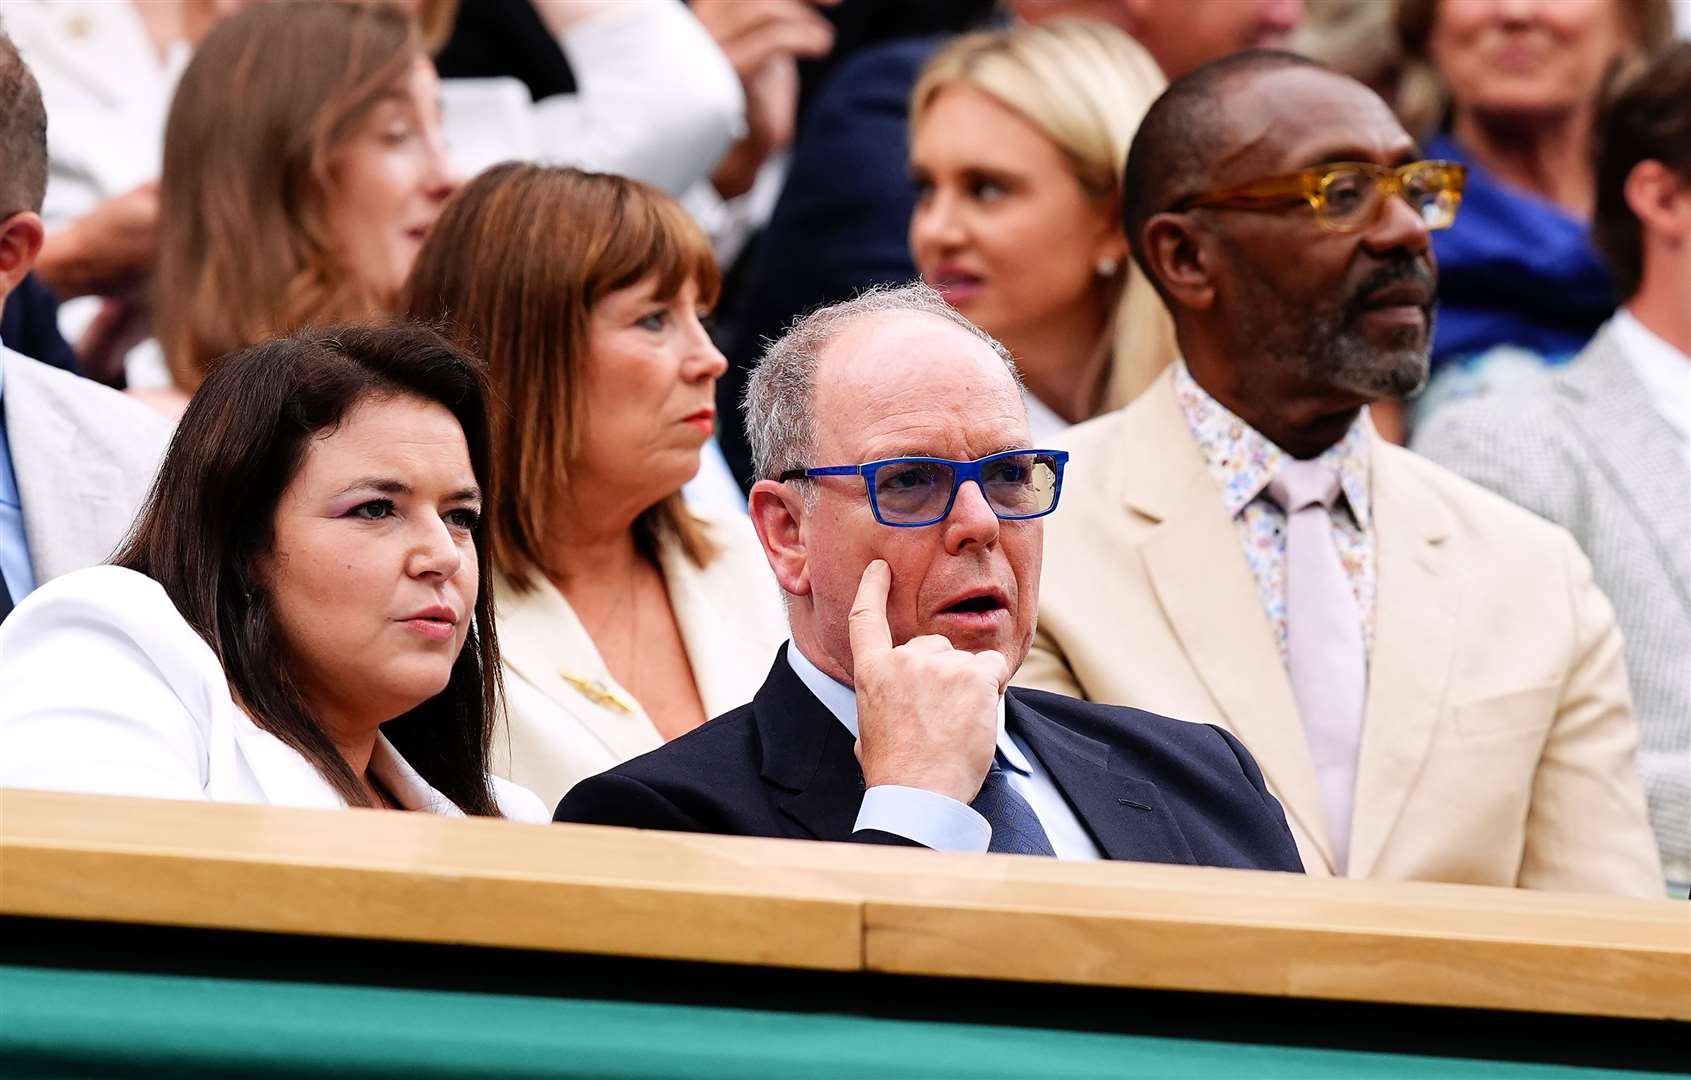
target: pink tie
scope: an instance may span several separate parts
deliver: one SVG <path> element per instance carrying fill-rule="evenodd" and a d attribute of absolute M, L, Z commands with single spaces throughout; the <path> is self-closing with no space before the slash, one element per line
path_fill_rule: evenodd
<path fill-rule="evenodd" d="M 1331 510 L 1341 491 L 1336 470 L 1315 460 L 1289 460 L 1268 487 L 1268 495 L 1287 512 L 1286 559 L 1287 665 L 1294 696 L 1304 724 L 1320 790 L 1338 874 L 1346 873 L 1358 754 L 1366 696 L 1366 660 L 1361 615 L 1334 541 Z"/>

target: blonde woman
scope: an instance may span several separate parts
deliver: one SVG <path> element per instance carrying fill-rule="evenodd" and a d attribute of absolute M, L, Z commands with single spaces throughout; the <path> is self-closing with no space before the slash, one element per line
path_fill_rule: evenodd
<path fill-rule="evenodd" d="M 726 364 L 700 323 L 719 293 L 720 277 L 708 240 L 674 199 L 636 180 L 579 170 L 508 163 L 477 176 L 449 205 L 417 260 L 405 297 L 409 316 L 436 323 L 485 358 L 496 395 L 507 407 L 494 417 L 492 463 L 486 487 L 509 729 L 495 744 L 496 769 L 555 804 L 575 782 L 644 753 L 753 698 L 787 630 L 780 595 L 748 518 L 739 513 L 711 515 L 685 505 L 680 490 L 695 474 L 716 425 L 715 384 Z"/>
<path fill-rule="evenodd" d="M 254 5 L 219 23 L 203 40 L 182 78 L 167 121 L 160 191 L 160 231 L 153 317 L 173 386 L 146 394 L 149 404 L 179 415 L 214 359 L 275 334 L 344 319 L 390 313 L 425 236 L 459 180 L 445 150 L 438 105 L 439 81 L 412 20 L 383 4 L 295 2 Z"/>
<path fill-rule="evenodd" d="M 920 274 L 966 316 L 1010 347 L 1026 380 L 1034 442 L 1135 397 L 1174 356 L 1173 329 L 1163 304 L 1133 264 L 1119 219 L 1122 168 L 1139 120 L 1166 84 L 1152 58 L 1126 34 L 1104 23 L 1052 20 L 959 38 L 928 61 L 912 94 L 910 162 L 919 195 L 908 238 Z"/>

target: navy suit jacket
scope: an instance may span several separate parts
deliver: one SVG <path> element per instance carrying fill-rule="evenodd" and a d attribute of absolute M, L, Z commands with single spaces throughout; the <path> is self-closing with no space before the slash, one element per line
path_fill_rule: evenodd
<path fill-rule="evenodd" d="M 1234 737 L 1217 727 L 1187 723 L 1133 709 L 1095 704 L 1039 691 L 1011 688 L 1006 701 L 1006 725 L 1031 749 L 1103 854 L 1110 859 L 1302 872 L 1301 860 L 1281 809 L 1249 753 Z M 851 734 L 793 673 L 783 649 L 755 699 L 658 749 L 577 784 L 555 809 L 557 821 L 736 835 L 903 844 L 910 842 L 884 833 L 853 831 L 864 789 Z"/>

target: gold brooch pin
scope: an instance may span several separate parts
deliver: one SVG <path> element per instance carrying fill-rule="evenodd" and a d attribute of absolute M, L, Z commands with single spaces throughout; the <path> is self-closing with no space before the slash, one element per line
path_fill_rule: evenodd
<path fill-rule="evenodd" d="M 560 672 L 561 677 L 585 697 L 596 704 L 624 714 L 633 714 L 637 704 L 625 695 L 607 686 L 599 680 L 590 679 L 566 672 Z"/>

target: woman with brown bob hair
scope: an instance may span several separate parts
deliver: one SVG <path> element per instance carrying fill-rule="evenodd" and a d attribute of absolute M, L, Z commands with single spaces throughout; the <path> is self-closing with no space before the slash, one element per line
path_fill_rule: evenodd
<path fill-rule="evenodd" d="M 280 805 L 381 807 L 545 820 L 548 814 L 531 793 L 490 777 L 487 765 L 500 677 L 477 478 L 488 468 L 485 378 L 478 364 L 425 328 L 347 326 L 266 342 L 224 359 L 207 378 L 182 418 L 135 530 L 110 564 L 65 574 L 30 594 L 0 628 L 0 785 Z"/>
<path fill-rule="evenodd" d="M 577 781 L 651 749 L 750 699 L 787 628 L 778 592 L 748 518 L 691 511 L 680 495 L 715 427 L 714 384 L 726 365 L 700 322 L 719 290 L 719 274 L 707 238 L 673 199 L 635 180 L 569 169 L 507 163 L 477 177 L 449 204 L 419 256 L 405 295 L 408 315 L 437 324 L 458 343 L 484 357 L 502 410 L 494 412 L 488 503 L 510 738 L 496 741 L 496 770 L 555 802 Z"/>
<path fill-rule="evenodd" d="M 439 84 L 413 22 L 401 11 L 379 3 L 291 2 L 253 5 L 220 22 L 197 48 L 173 99 L 166 129 L 160 190 L 160 238 L 153 306 L 155 325 L 174 390 L 147 398 L 166 412 L 178 412 L 216 358 L 272 335 L 330 322 L 390 313 L 424 236 L 458 182 L 444 147 L 438 103 Z"/>

